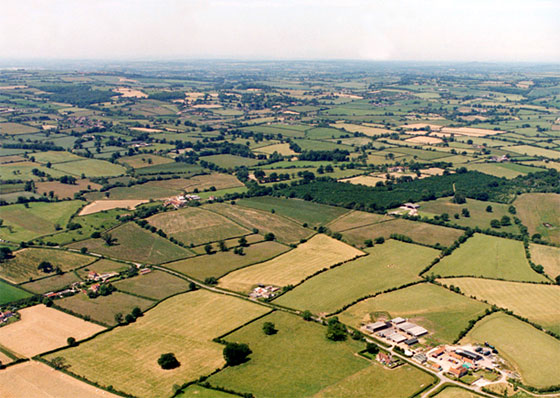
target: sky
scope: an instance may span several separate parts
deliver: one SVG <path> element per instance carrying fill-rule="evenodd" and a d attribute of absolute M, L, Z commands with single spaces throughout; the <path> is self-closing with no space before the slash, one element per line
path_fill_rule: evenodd
<path fill-rule="evenodd" d="M 0 59 L 112 59 L 119 60 L 258 59 L 274 60 L 329 59 L 416 61 L 503 62 L 560 62 L 560 0 L 24 0 L 0 0 Z"/>

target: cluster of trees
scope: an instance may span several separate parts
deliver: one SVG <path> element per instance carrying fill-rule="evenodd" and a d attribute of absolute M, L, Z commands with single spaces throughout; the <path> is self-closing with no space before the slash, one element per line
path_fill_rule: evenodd
<path fill-rule="evenodd" d="M 320 151 L 310 150 L 301 152 L 299 156 L 299 160 L 318 161 L 344 161 L 348 160 L 349 152 L 345 150 L 336 149 L 332 151 Z"/>
<path fill-rule="evenodd" d="M 80 84 L 55 84 L 51 85 L 44 85 L 37 88 L 48 93 L 42 95 L 55 102 L 69 103 L 81 107 L 86 107 L 95 103 L 109 102 L 114 96 L 122 94 L 107 90 L 93 90 L 90 85 Z"/>

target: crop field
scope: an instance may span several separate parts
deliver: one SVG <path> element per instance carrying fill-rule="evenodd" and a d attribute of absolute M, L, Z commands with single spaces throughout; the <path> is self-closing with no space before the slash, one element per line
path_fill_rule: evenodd
<path fill-rule="evenodd" d="M 333 342 L 324 338 L 325 328 L 313 322 L 305 322 L 301 318 L 280 312 L 275 312 L 225 337 L 225 341 L 231 341 L 247 343 L 253 352 L 248 362 L 235 367 L 230 367 L 208 378 L 211 385 L 224 387 L 244 393 L 252 393 L 258 397 L 299 397 L 312 396 L 326 387 L 344 379 L 370 366 L 367 360 L 353 354 L 362 349 L 364 344 L 351 340 L 344 342 Z M 263 336 L 262 324 L 267 321 L 275 324 L 278 333 L 270 336 Z"/>
<path fill-rule="evenodd" d="M 519 217 L 528 229 L 531 235 L 538 233 L 544 239 L 554 243 L 560 244 L 560 194 L 544 193 L 534 193 L 530 194 L 524 194 L 518 197 L 514 203 L 517 209 Z"/>
<path fill-rule="evenodd" d="M 202 208 L 188 207 L 183 209 L 158 214 L 147 219 L 150 225 L 162 230 L 168 235 L 186 244 L 199 245 L 208 242 L 226 239 L 249 234 L 249 230 L 232 221 L 225 217 Z"/>
<path fill-rule="evenodd" d="M 181 193 L 181 189 L 173 187 L 174 186 L 165 180 L 165 181 L 150 181 L 143 184 L 139 184 L 128 187 L 119 187 L 113 188 L 103 193 L 99 192 L 93 192 L 85 194 L 84 197 L 89 201 L 104 200 L 108 198 L 112 200 L 138 200 L 161 199 L 177 195 Z M 163 185 L 166 181 L 170 186 Z M 110 196 L 106 196 L 107 192 Z"/>
<path fill-rule="evenodd" d="M 172 163 L 173 159 L 161 156 L 150 154 L 140 154 L 131 156 L 124 157 L 119 159 L 119 162 L 124 164 L 134 169 L 151 166 L 154 166 L 162 164 Z"/>
<path fill-rule="evenodd" d="M 115 176 L 121 175 L 125 173 L 126 169 L 122 166 L 105 161 L 96 159 L 85 159 L 83 160 L 54 164 L 52 168 L 67 174 L 78 176 L 82 175 L 86 177 Z"/>
<path fill-rule="evenodd" d="M 426 283 L 422 283 L 384 294 L 360 302 L 350 307 L 339 315 L 341 321 L 357 328 L 364 324 L 383 318 L 388 319 L 399 316 L 407 318 L 427 329 L 430 333 L 430 337 L 445 343 L 451 343 L 468 324 L 468 321 L 482 315 L 489 306 L 485 304 L 452 292 L 442 287 Z"/>
<path fill-rule="evenodd" d="M 388 369 L 379 364 L 375 363 L 360 371 L 341 380 L 336 383 L 325 388 L 313 396 L 317 398 L 331 398 L 348 397 L 359 398 L 380 397 L 405 398 L 410 397 L 426 386 L 433 382 L 434 378 L 429 374 L 409 365 L 401 366 L 391 370 Z"/>
<path fill-rule="evenodd" d="M 48 182 L 38 182 L 34 185 L 36 185 L 37 193 L 42 194 L 46 193 L 47 194 L 52 191 L 54 195 L 61 199 L 69 198 L 73 198 L 74 194 L 82 190 L 87 190 L 94 189 L 92 190 L 100 189 L 101 185 L 92 182 L 87 179 L 78 179 L 75 184 L 64 184 L 57 181 Z"/>
<path fill-rule="evenodd" d="M 112 326 L 116 324 L 114 315 L 120 312 L 124 315 L 131 312 L 134 307 L 138 307 L 143 311 L 154 305 L 154 301 L 142 298 L 128 294 L 119 292 L 114 292 L 107 296 L 99 296 L 94 299 L 90 299 L 86 294 L 80 293 L 73 296 L 67 297 L 56 301 L 56 305 L 60 307 L 74 312 L 95 321 L 99 322 L 103 324 Z"/>
<path fill-rule="evenodd" d="M 522 242 L 503 238 L 475 234 L 464 243 L 450 255 L 445 257 L 429 271 L 442 276 L 473 276 L 491 278 L 498 278 L 515 281 L 546 281 L 546 278 L 531 269 L 527 260 Z"/>
<path fill-rule="evenodd" d="M 454 223 L 462 226 L 474 228 L 478 226 L 482 229 L 490 228 L 490 219 L 496 219 L 500 220 L 504 216 L 508 216 L 513 220 L 513 215 L 508 212 L 508 205 L 493 202 L 481 201 L 469 198 L 466 203 L 462 204 L 453 203 L 451 197 L 445 197 L 431 201 L 419 202 L 419 215 L 431 217 L 447 213 L 450 217 L 450 221 Z M 512 223 L 512 225 L 500 228 L 499 231 L 519 233 L 519 229 Z M 465 207 L 469 212 L 469 217 L 462 216 L 462 211 Z M 487 212 L 486 209 L 488 206 L 492 206 L 492 212 Z M 458 219 L 453 216 L 456 214 L 460 215 Z"/>
<path fill-rule="evenodd" d="M 387 179 L 384 178 L 371 176 L 369 175 L 362 175 L 354 177 L 338 180 L 341 182 L 349 182 L 353 184 L 355 184 L 369 186 L 373 187 L 374 185 L 375 187 L 378 182 L 383 182 Z"/>
<path fill-rule="evenodd" d="M 294 249 L 271 260 L 230 273 L 220 280 L 220 287 L 236 291 L 249 292 L 255 284 L 270 284 L 278 286 L 284 286 L 296 284 L 305 278 L 323 269 L 328 268 L 336 264 L 350 260 L 364 253 L 344 243 L 331 238 L 320 233 Z"/>
<path fill-rule="evenodd" d="M 31 294 L 25 291 L 2 280 L 0 280 L 0 305 L 31 296 Z"/>
<path fill-rule="evenodd" d="M 253 244 L 248 247 L 244 248 L 244 255 L 238 255 L 229 250 L 225 252 L 219 251 L 213 254 L 198 256 L 187 259 L 165 264 L 165 267 L 198 279 L 203 280 L 209 277 L 214 277 L 218 278 L 229 272 L 248 265 L 260 263 L 285 252 L 290 248 L 277 242 L 262 242 Z"/>
<path fill-rule="evenodd" d="M 258 163 L 257 159 L 242 157 L 234 155 L 228 154 L 221 154 L 217 155 L 204 156 L 200 159 L 212 163 L 224 168 L 234 168 L 238 166 L 252 166 Z"/>
<path fill-rule="evenodd" d="M 390 216 L 364 212 L 360 211 L 356 211 L 352 210 L 328 224 L 328 228 L 333 231 L 338 232 L 342 232 L 350 229 L 357 228 L 374 224 L 384 221 L 394 220 L 394 218 Z"/>
<path fill-rule="evenodd" d="M 40 236 L 55 232 L 56 226 L 65 227 L 70 218 L 85 202 L 79 201 L 65 201 L 53 203 L 43 202 L 29 203 L 27 208 L 24 204 L 16 204 L 2 207 L 2 213 L 3 225 L 0 229 L 0 238 L 10 241 L 28 241 Z"/>
<path fill-rule="evenodd" d="M 122 280 L 114 283 L 114 286 L 121 291 L 130 293 L 158 300 L 163 299 L 177 293 L 189 291 L 189 282 L 165 272 L 156 270 L 144 275 L 140 275 L 135 277 Z"/>
<path fill-rule="evenodd" d="M 560 334 L 560 306 L 552 304 L 555 303 L 560 303 L 560 286 L 554 285 L 532 284 L 472 278 L 452 278 L 450 279 L 441 279 L 440 282 L 449 286 L 452 285 L 459 287 L 464 294 L 510 310 L 516 314 L 529 319 L 534 322 L 556 333 Z"/>
<path fill-rule="evenodd" d="M 259 197 L 243 199 L 239 200 L 239 205 L 269 212 L 273 211 L 279 215 L 290 218 L 301 223 L 306 223 L 312 226 L 324 225 L 347 213 L 347 209 L 308 202 L 302 200 L 271 197 Z"/>
<path fill-rule="evenodd" d="M 78 341 L 88 337 L 105 329 L 96 324 L 81 319 L 41 304 L 31 307 L 25 308 L 19 311 L 21 316 L 20 320 L 0 328 L 0 345 L 4 346 L 18 354 L 27 357 L 31 357 L 50 350 L 67 345 L 67 337 L 73 337 Z"/>
<path fill-rule="evenodd" d="M 380 237 L 389 238 L 391 234 L 401 234 L 409 237 L 414 241 L 422 244 L 435 245 L 438 243 L 444 246 L 450 246 L 459 236 L 463 235 L 463 231 L 461 230 L 435 225 L 402 219 L 396 219 L 388 221 L 381 222 L 368 226 L 346 230 L 342 232 L 344 239 L 351 244 L 363 246 L 365 240 Z"/>
<path fill-rule="evenodd" d="M 541 157 L 553 159 L 560 159 L 560 152 L 542 148 L 538 148 L 533 146 L 525 145 L 519 145 L 517 146 L 511 146 L 507 148 L 510 151 L 524 155 Z"/>
<path fill-rule="evenodd" d="M 86 247 L 89 252 L 101 254 L 119 259 L 148 263 L 153 264 L 171 261 L 192 256 L 191 252 L 186 250 L 155 234 L 143 229 L 134 223 L 127 223 L 111 231 L 111 237 L 117 241 L 110 246 L 101 239 L 90 239 L 80 242 L 72 243 L 69 247 L 79 249 Z"/>
<path fill-rule="evenodd" d="M 217 203 L 211 205 L 203 206 L 203 208 L 220 214 L 233 221 L 249 229 L 258 229 L 261 234 L 265 234 L 269 232 L 273 232 L 276 238 L 283 243 L 295 243 L 300 241 L 300 239 L 307 238 L 312 234 L 312 231 L 307 229 L 288 219 L 271 213 L 239 206 L 228 205 L 228 204 Z"/>
<path fill-rule="evenodd" d="M 556 360 L 560 357 L 560 342 L 556 339 L 517 319 L 502 313 L 498 313 L 487 317 L 478 322 L 462 341 L 481 343 L 486 341 L 495 346 L 499 352 L 520 374 L 522 379 L 525 384 L 539 388 L 560 384 L 560 361 Z"/>
<path fill-rule="evenodd" d="M 134 210 L 138 205 L 149 202 L 146 200 L 97 200 L 81 208 L 79 214 L 80 216 L 87 215 L 103 211 L 117 209 L 115 208 Z"/>
<path fill-rule="evenodd" d="M 536 264 L 542 265 L 546 274 L 553 279 L 560 275 L 560 248 L 551 246 L 540 245 L 530 243 L 530 250 L 532 261 Z"/>
<path fill-rule="evenodd" d="M 437 250 L 425 247 L 393 240 L 390 240 L 382 244 L 364 250 L 368 255 L 355 260 L 313 277 L 291 291 L 283 295 L 273 302 L 278 304 L 302 310 L 309 310 L 315 313 L 330 313 L 359 298 L 391 288 L 419 280 L 418 273 L 440 254 Z"/>
<path fill-rule="evenodd" d="M 290 148 L 288 143 L 280 143 L 278 144 L 274 144 L 261 147 L 257 148 L 256 151 L 269 154 L 273 154 L 275 152 L 285 156 L 293 155 L 297 154 L 291 149 Z"/>
<path fill-rule="evenodd" d="M 21 283 L 29 280 L 56 274 L 53 272 L 47 274 L 38 269 L 38 265 L 43 261 L 47 261 L 51 263 L 54 268 L 58 267 L 64 272 L 95 262 L 96 258 L 62 250 L 31 248 L 27 248 L 14 252 L 13 258 L 0 263 L 0 276 L 14 283 Z"/>
<path fill-rule="evenodd" d="M 145 314 L 133 324 L 115 329 L 77 347 L 50 355 L 47 360 L 60 355 L 71 365 L 68 370 L 104 385 L 112 385 L 117 389 L 142 397 L 159 397 L 172 395 L 172 384 L 181 384 L 212 372 L 225 364 L 222 355 L 223 346 L 211 340 L 265 313 L 270 309 L 246 301 L 201 290 L 173 297 L 163 302 Z M 172 370 L 164 370 L 159 367 L 157 360 L 161 353 L 173 352 L 182 366 Z M 189 316 L 184 316 L 187 308 Z"/>
<path fill-rule="evenodd" d="M 27 290 L 37 294 L 42 294 L 54 291 L 61 290 L 66 287 L 75 282 L 81 281 L 74 272 L 67 272 L 61 275 L 55 275 L 45 278 L 40 279 L 32 282 L 28 282 L 21 285 L 21 287 Z"/>
<path fill-rule="evenodd" d="M 0 373 L 0 393 L 3 398 L 36 397 L 75 398 L 77 397 L 88 398 L 118 398 L 118 396 L 81 381 L 64 373 L 57 371 L 45 364 L 35 361 L 29 361 L 6 369 Z"/>
<path fill-rule="evenodd" d="M 190 177 L 192 178 L 181 180 L 182 184 L 180 188 L 187 192 L 191 192 L 197 189 L 201 191 L 214 187 L 218 190 L 240 187 L 244 187 L 244 184 L 239 181 L 236 177 L 228 174 L 218 173 L 214 173 L 210 174 L 206 174 Z"/>
<path fill-rule="evenodd" d="M 38 130 L 34 127 L 29 126 L 17 123 L 5 122 L 7 123 L 0 123 L 0 134 L 17 135 L 22 134 L 26 134 L 38 132 Z"/>

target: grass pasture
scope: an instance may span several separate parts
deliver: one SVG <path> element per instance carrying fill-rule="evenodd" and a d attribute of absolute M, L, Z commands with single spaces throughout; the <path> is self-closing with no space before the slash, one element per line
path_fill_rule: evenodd
<path fill-rule="evenodd" d="M 436 395 L 432 398 L 478 398 L 481 396 L 471 392 L 465 389 L 459 387 L 453 386 L 448 386 L 442 390 Z"/>
<path fill-rule="evenodd" d="M 0 345 L 4 346 L 18 354 L 27 357 L 31 357 L 50 350 L 67 345 L 66 338 L 73 337 L 79 341 L 105 329 L 98 325 L 81 319 L 41 304 L 31 307 L 25 308 L 19 311 L 21 318 L 20 320 L 0 328 Z"/>
<path fill-rule="evenodd" d="M 37 268 L 42 261 L 48 261 L 55 267 L 59 268 L 65 272 L 90 264 L 96 260 L 94 257 L 86 256 L 79 254 L 62 250 L 35 248 L 26 248 L 14 252 L 14 257 L 4 262 L 0 263 L 0 276 L 14 283 L 21 283 L 33 279 L 55 275 L 55 273 L 46 274 Z"/>
<path fill-rule="evenodd" d="M 40 236 L 56 232 L 56 225 L 63 227 L 67 224 L 71 216 L 85 203 L 81 201 L 64 201 L 62 202 L 41 202 L 29 203 L 27 208 L 24 204 L 15 204 L 2 207 L 2 218 L 4 221 L 3 225 L 0 229 L 0 238 L 10 241 L 18 242 L 31 240 Z"/>
<path fill-rule="evenodd" d="M 542 265 L 546 274 L 553 279 L 560 275 L 560 248 L 556 247 L 534 244 L 530 244 L 530 250 L 532 261 L 536 264 Z"/>
<path fill-rule="evenodd" d="M 182 184 L 180 188 L 188 192 L 192 192 L 197 189 L 197 190 L 202 191 L 213 187 L 217 190 L 227 189 L 231 188 L 244 187 L 244 184 L 239 181 L 235 176 L 221 173 L 212 173 L 210 174 L 206 174 L 194 176 L 188 179 L 181 179 Z"/>
<path fill-rule="evenodd" d="M 4 304 L 31 296 L 31 294 L 25 291 L 2 280 L 0 280 L 0 305 L 4 305 Z"/>
<path fill-rule="evenodd" d="M 179 210 L 161 213 L 153 216 L 147 219 L 150 225 L 162 230 L 168 235 L 186 244 L 199 245 L 208 242 L 216 241 L 249 234 L 249 230 L 223 216 L 209 211 L 202 208 L 191 207 L 187 207 Z"/>
<path fill-rule="evenodd" d="M 288 247 L 276 242 L 263 242 L 254 244 L 244 248 L 244 256 L 234 254 L 232 250 L 224 252 L 219 251 L 211 255 L 206 255 L 198 256 L 187 259 L 165 264 L 165 267 L 173 270 L 193 277 L 202 280 L 208 277 L 214 277 L 218 278 L 229 272 L 248 265 L 262 262 L 285 252 L 290 249 Z"/>
<path fill-rule="evenodd" d="M 122 166 L 98 159 L 85 159 L 76 161 L 54 164 L 52 168 L 64 173 L 77 176 L 93 177 L 112 176 L 116 176 L 124 174 L 127 170 Z"/>
<path fill-rule="evenodd" d="M 34 133 L 40 131 L 34 127 L 18 123 L 5 122 L 0 124 L 0 134 L 16 135 L 25 134 L 29 134 Z"/>
<path fill-rule="evenodd" d="M 139 397 L 159 397 L 172 395 L 172 386 L 206 375 L 223 366 L 222 345 L 212 342 L 213 338 L 217 337 L 267 312 L 267 308 L 234 298 L 201 290 L 175 296 L 161 303 L 129 326 L 117 328 L 79 346 L 48 356 L 47 360 L 57 356 L 63 356 L 71 366 L 68 370 L 104 385 L 113 385 L 116 389 L 124 391 Z M 162 370 L 157 363 L 159 355 L 172 351 L 182 365 L 174 370 Z M 187 308 L 188 316 L 184 315 Z"/>
<path fill-rule="evenodd" d="M 32 169 L 37 169 L 55 178 L 63 176 L 66 173 L 50 168 L 50 169 L 38 163 L 27 161 L 23 162 L 19 162 L 3 164 L 0 164 L 0 179 L 5 180 L 19 179 L 24 180 L 39 180 L 40 178 L 32 173 Z"/>
<path fill-rule="evenodd" d="M 40 279 L 35 281 L 22 284 L 21 287 L 25 288 L 25 289 L 37 294 L 42 294 L 54 291 L 62 290 L 64 288 L 75 282 L 82 281 L 74 272 L 67 272 L 61 275 L 54 275 L 46 278 Z"/>
<path fill-rule="evenodd" d="M 508 151 L 511 151 L 523 155 L 533 156 L 554 159 L 560 159 L 560 151 L 551 150 L 532 146 L 528 145 L 519 145 L 507 147 Z"/>
<path fill-rule="evenodd" d="M 71 311 L 103 324 L 112 326 L 116 324 L 114 317 L 116 313 L 121 313 L 124 315 L 131 312 L 134 307 L 140 307 L 143 311 L 153 305 L 154 301 L 119 292 L 114 292 L 107 296 L 100 296 L 94 299 L 90 299 L 86 294 L 79 294 L 61 299 L 56 301 L 56 305 L 60 307 Z"/>
<path fill-rule="evenodd" d="M 363 348 L 363 343 L 350 340 L 346 342 L 333 342 L 325 339 L 325 328 L 313 322 L 305 322 L 301 318 L 281 312 L 275 312 L 225 337 L 225 341 L 231 341 L 247 343 L 253 352 L 245 364 L 228 368 L 208 378 L 211 385 L 224 387 L 243 393 L 252 393 L 258 397 L 301 397 L 312 396 L 325 388 L 370 366 L 367 360 L 353 354 Z M 263 336 L 262 324 L 268 321 L 274 323 L 279 333 L 269 336 Z"/>
<path fill-rule="evenodd" d="M 217 155 L 204 156 L 200 158 L 200 159 L 217 165 L 224 168 L 234 168 L 240 166 L 247 166 L 247 167 L 255 165 L 259 162 L 257 159 L 241 157 L 239 156 L 228 154 L 219 154 Z"/>
<path fill-rule="evenodd" d="M 62 372 L 57 371 L 45 364 L 35 361 L 30 361 L 8 368 L 0 373 L 0 392 L 4 398 L 31 397 L 45 397 L 68 398 L 84 397 L 91 398 L 118 398 L 119 396 L 83 382 Z"/>
<path fill-rule="evenodd" d="M 151 181 L 141 184 L 134 185 L 130 187 L 119 187 L 113 188 L 105 192 L 93 192 L 87 193 L 83 196 L 89 201 L 103 200 L 107 199 L 114 200 L 138 200 L 161 199 L 166 198 L 180 194 L 182 190 L 179 186 L 177 189 L 171 181 L 175 180 L 164 180 L 160 181 Z M 107 197 L 107 192 L 109 196 Z"/>
<path fill-rule="evenodd" d="M 118 227 L 111 231 L 111 235 L 117 242 L 109 247 L 102 239 L 90 239 L 80 242 L 72 243 L 69 247 L 79 249 L 86 247 L 89 252 L 96 253 L 119 259 L 153 264 L 171 261 L 191 256 L 192 253 L 181 247 L 174 244 L 158 235 L 143 229 L 134 223 L 131 222 Z"/>
<path fill-rule="evenodd" d="M 479 171 L 483 173 L 488 174 L 499 177 L 504 177 L 509 179 L 514 178 L 520 175 L 525 175 L 531 172 L 543 171 L 545 169 L 510 163 L 471 163 L 466 166 L 468 170 L 474 170 Z"/>
<path fill-rule="evenodd" d="M 139 154 L 137 155 L 129 156 L 120 158 L 119 162 L 124 164 L 134 169 L 152 166 L 156 166 L 162 164 L 172 163 L 173 159 L 165 157 L 152 154 Z"/>
<path fill-rule="evenodd" d="M 179 398 L 237 398 L 237 395 L 227 393 L 220 391 L 207 388 L 197 385 L 189 385 L 183 392 L 176 397 Z"/>
<path fill-rule="evenodd" d="M 560 334 L 560 306 L 552 304 L 555 303 L 560 303 L 560 286 L 554 285 L 532 284 L 482 279 L 476 278 L 453 278 L 451 279 L 441 279 L 440 282 L 449 285 L 458 286 L 465 295 L 475 297 L 480 300 L 484 300 L 491 304 L 511 310 L 516 314 L 529 319 L 534 322 L 556 333 Z"/>
<path fill-rule="evenodd" d="M 236 291 L 249 292 L 253 286 L 261 283 L 279 286 L 294 285 L 316 272 L 342 262 L 350 260 L 363 254 L 363 252 L 320 233 L 304 243 L 300 244 L 297 248 L 266 262 L 232 272 L 220 280 L 220 287 Z"/>
<path fill-rule="evenodd" d="M 533 193 L 520 195 L 513 204 L 517 207 L 518 216 L 527 227 L 531 235 L 539 233 L 543 239 L 547 240 L 554 243 L 560 244 L 560 194 L 546 193 Z"/>
<path fill-rule="evenodd" d="M 85 267 L 76 270 L 76 272 L 82 279 L 86 278 L 88 273 L 91 271 L 97 272 L 99 274 L 103 273 L 118 272 L 124 271 L 131 267 L 131 265 L 119 262 L 106 259 L 99 259 L 99 260 Z"/>
<path fill-rule="evenodd" d="M 46 193 L 47 195 L 50 191 L 54 192 L 54 195 L 62 199 L 69 198 L 73 198 L 75 193 L 77 193 L 82 190 L 96 190 L 101 188 L 101 185 L 92 182 L 87 179 L 78 179 L 75 185 L 68 184 L 64 184 L 57 181 L 36 182 L 37 193 L 42 194 Z"/>
<path fill-rule="evenodd" d="M 382 314 L 391 318 L 399 316 L 409 318 L 413 322 L 427 329 L 430 333 L 430 337 L 445 343 L 451 343 L 468 324 L 469 320 L 473 319 L 484 313 L 489 306 L 435 285 L 426 283 L 422 283 L 374 297 L 360 302 L 350 307 L 339 315 L 339 319 L 343 322 L 358 328 L 363 324 L 376 320 Z"/>
<path fill-rule="evenodd" d="M 222 215 L 231 220 L 249 229 L 258 229 L 261 234 L 265 234 L 269 232 L 273 232 L 278 240 L 283 243 L 294 243 L 298 242 L 303 238 L 308 238 L 313 232 L 305 228 L 293 221 L 269 212 L 246 208 L 247 207 L 237 206 L 221 203 L 214 204 L 201 207 Z"/>
<path fill-rule="evenodd" d="M 35 160 L 37 162 L 45 164 L 47 163 L 51 163 L 53 164 L 81 160 L 85 160 L 85 158 L 66 151 L 45 151 L 43 152 L 38 152 L 31 155 Z"/>
<path fill-rule="evenodd" d="M 345 231 L 350 229 L 362 227 L 378 223 L 382 221 L 387 221 L 392 220 L 395 218 L 385 215 L 381 215 L 373 213 L 369 213 L 360 211 L 353 210 L 334 220 L 327 225 L 329 229 L 335 232 L 340 232 Z"/>
<path fill-rule="evenodd" d="M 239 205 L 269 212 L 273 210 L 278 214 L 282 216 L 287 217 L 301 223 L 306 223 L 312 226 L 324 225 L 347 213 L 347 209 L 319 204 L 314 203 L 297 199 L 289 199 L 264 196 L 238 200 Z"/>
<path fill-rule="evenodd" d="M 121 291 L 151 298 L 156 300 L 160 300 L 170 296 L 181 292 L 185 292 L 189 290 L 189 283 L 183 279 L 177 277 L 165 272 L 156 270 L 147 274 L 121 280 L 114 283 L 114 286 Z"/>
<path fill-rule="evenodd" d="M 390 240 L 382 244 L 364 250 L 368 255 L 355 260 L 313 277 L 291 291 L 278 298 L 274 303 L 302 310 L 309 310 L 315 313 L 330 313 L 359 298 L 394 287 L 419 280 L 418 273 L 439 254 L 437 250 L 425 247 L 393 240 Z"/>
<path fill-rule="evenodd" d="M 524 383 L 539 388 L 560 384 L 560 344 L 558 340 L 515 318 L 502 313 L 497 313 L 480 320 L 461 342 L 479 343 L 488 342 L 496 347 L 501 355 L 519 372 Z"/>
<path fill-rule="evenodd" d="M 450 255 L 445 257 L 430 270 L 433 274 L 444 276 L 474 276 L 490 278 L 498 278 L 515 281 L 524 281 L 535 282 L 546 281 L 545 277 L 532 270 L 528 264 L 522 242 L 503 238 L 475 234 L 464 243 Z"/>

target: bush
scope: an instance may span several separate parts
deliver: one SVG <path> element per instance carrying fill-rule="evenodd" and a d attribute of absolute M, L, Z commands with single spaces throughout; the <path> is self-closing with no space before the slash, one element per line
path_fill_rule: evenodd
<path fill-rule="evenodd" d="M 176 368 L 180 366 L 180 364 L 173 353 L 166 353 L 161 355 L 157 362 L 161 367 L 163 369 L 167 370 Z"/>
<path fill-rule="evenodd" d="M 235 366 L 240 364 L 246 362 L 247 358 L 252 352 L 247 344 L 241 343 L 229 343 L 224 347 L 223 354 L 224 358 L 228 366 Z"/>
<path fill-rule="evenodd" d="M 303 310 L 302 316 L 305 321 L 311 321 L 312 319 L 312 314 L 309 310 L 305 310 L 304 312 Z"/>
<path fill-rule="evenodd" d="M 72 347 L 76 346 L 77 345 L 76 341 L 74 337 L 68 337 L 67 340 L 67 344 Z"/>
<path fill-rule="evenodd" d="M 267 233 L 264 237 L 265 241 L 274 241 L 275 239 L 275 235 L 272 233 L 271 232 Z"/>
<path fill-rule="evenodd" d="M 385 240 L 384 237 L 378 237 L 375 239 L 375 243 L 378 244 L 383 244 Z"/>
<path fill-rule="evenodd" d="M 329 340 L 336 341 L 343 341 L 347 339 L 347 331 L 345 326 L 339 321 L 337 317 L 329 318 L 327 331 L 326 336 Z"/>

